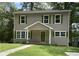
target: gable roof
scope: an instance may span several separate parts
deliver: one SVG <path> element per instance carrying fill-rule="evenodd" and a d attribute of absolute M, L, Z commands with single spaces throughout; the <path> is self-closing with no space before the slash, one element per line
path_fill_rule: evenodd
<path fill-rule="evenodd" d="M 53 28 L 45 24 L 40 22 L 41 21 L 38 21 L 30 25 L 23 29 L 27 29 L 39 23 L 40 24 L 50 29 L 54 29 Z"/>
<path fill-rule="evenodd" d="M 71 12 L 71 10 L 43 10 L 39 11 L 22 11 L 14 12 L 14 14 L 24 14 L 29 13 L 27 14 L 36 13 L 49 13 L 60 12 Z"/>

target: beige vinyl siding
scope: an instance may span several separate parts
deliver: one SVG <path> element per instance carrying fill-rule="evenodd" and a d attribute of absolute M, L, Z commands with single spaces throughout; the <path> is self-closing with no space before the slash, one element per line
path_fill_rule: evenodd
<path fill-rule="evenodd" d="M 62 45 L 60 44 L 64 45 L 68 45 L 69 41 L 69 37 L 68 39 L 69 35 L 69 15 L 70 17 L 69 12 L 61 12 L 63 13 L 59 12 L 55 12 L 53 13 L 36 13 L 30 14 L 32 13 L 28 14 L 21 14 L 23 15 L 27 15 L 27 24 L 19 24 L 19 14 L 15 15 L 15 19 L 14 30 L 24 30 L 24 28 L 36 22 L 37 21 L 43 22 L 42 21 L 42 16 L 45 15 L 51 15 L 51 23 L 49 24 L 45 24 L 53 28 L 52 32 L 53 31 L 64 31 L 68 32 L 68 37 L 66 38 L 54 38 L 52 35 L 52 44 L 57 44 Z M 63 15 L 62 23 L 60 24 L 54 24 L 54 18 L 52 17 L 56 14 L 60 14 Z M 43 26 L 41 30 L 44 28 L 44 30 L 46 28 L 47 30 L 46 26 L 45 28 Z M 42 26 L 38 24 L 40 27 Z M 35 24 L 35 26 L 36 26 L 36 25 Z M 48 42 L 48 41 L 47 40 L 47 42 Z"/>

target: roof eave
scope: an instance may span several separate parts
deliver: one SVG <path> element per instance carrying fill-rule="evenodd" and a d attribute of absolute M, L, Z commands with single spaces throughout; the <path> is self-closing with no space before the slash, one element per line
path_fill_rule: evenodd
<path fill-rule="evenodd" d="M 52 13 L 57 12 L 71 12 L 71 10 L 50 10 L 52 11 L 48 10 L 50 11 L 24 11 L 14 12 L 14 14 L 21 14 L 30 13 L 28 14 L 35 13 L 50 13 L 54 12 Z"/>

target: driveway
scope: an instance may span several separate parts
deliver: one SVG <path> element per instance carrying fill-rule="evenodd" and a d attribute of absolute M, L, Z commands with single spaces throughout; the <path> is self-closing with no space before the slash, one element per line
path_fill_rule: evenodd
<path fill-rule="evenodd" d="M 21 50 L 29 47 L 33 45 L 25 45 L 23 46 L 22 46 L 12 49 L 1 52 L 0 51 L 0 56 L 7 56 L 7 55 L 15 52 Z"/>

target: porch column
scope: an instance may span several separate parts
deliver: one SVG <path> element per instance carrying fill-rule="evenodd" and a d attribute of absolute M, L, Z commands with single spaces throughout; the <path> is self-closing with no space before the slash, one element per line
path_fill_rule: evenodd
<path fill-rule="evenodd" d="M 29 43 L 29 42 L 28 39 L 29 41 L 28 36 L 28 32 L 29 32 L 27 28 L 27 37 L 26 42 Z"/>
<path fill-rule="evenodd" d="M 49 44 L 51 44 L 51 29 L 49 29 Z"/>

